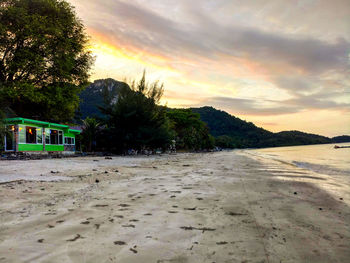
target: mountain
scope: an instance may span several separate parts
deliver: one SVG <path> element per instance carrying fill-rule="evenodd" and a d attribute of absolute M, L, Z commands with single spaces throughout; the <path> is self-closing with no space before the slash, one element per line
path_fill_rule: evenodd
<path fill-rule="evenodd" d="M 217 142 L 223 146 L 231 148 L 236 147 L 240 148 L 253 147 L 255 148 L 260 147 L 288 146 L 297 145 L 330 143 L 332 142 L 330 138 L 323 136 L 296 131 L 286 131 L 275 133 L 268 131 L 253 124 L 253 123 L 244 121 L 223 111 L 218 110 L 212 107 L 205 106 L 207 107 L 195 108 L 191 110 L 201 115 L 200 116 L 202 121 L 206 122 L 212 135 L 217 138 Z"/>
<path fill-rule="evenodd" d="M 337 143 L 350 142 L 350 136 L 346 135 L 341 135 L 343 136 L 338 136 L 334 137 L 331 139 L 333 143 Z"/>
<path fill-rule="evenodd" d="M 84 119 L 87 117 L 103 117 L 103 114 L 99 111 L 98 107 L 105 105 L 107 100 L 113 100 L 117 99 L 119 89 L 123 86 L 128 84 L 109 78 L 107 79 L 102 79 L 96 80 L 92 83 L 84 90 L 80 94 L 80 118 Z"/>

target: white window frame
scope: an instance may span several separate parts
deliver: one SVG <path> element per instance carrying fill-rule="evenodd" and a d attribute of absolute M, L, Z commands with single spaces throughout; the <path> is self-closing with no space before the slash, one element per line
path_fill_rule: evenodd
<path fill-rule="evenodd" d="M 36 126 L 34 125 L 29 125 L 22 124 L 18 125 L 18 144 L 22 144 L 37 145 L 35 144 L 39 145 L 43 145 L 44 136 L 43 131 L 43 127 Z M 20 128 L 24 129 L 25 135 L 25 140 L 26 138 L 26 128 L 29 127 L 37 129 L 39 129 L 37 128 L 41 129 L 42 138 L 42 142 L 38 144 L 37 135 L 36 136 L 35 143 L 27 143 L 26 141 L 24 142 L 20 142 Z"/>
<path fill-rule="evenodd" d="M 48 132 L 49 136 L 49 140 L 50 142 L 48 143 L 47 144 L 45 140 L 45 144 L 47 145 L 53 145 L 53 146 L 57 145 L 57 146 L 59 145 L 60 146 L 64 145 L 65 136 L 64 135 L 64 131 L 59 129 L 50 128 L 46 128 L 45 131 L 45 137 Z M 62 132 L 62 144 L 51 144 L 51 139 L 50 134 L 51 134 L 51 130 L 55 130 L 58 131 L 58 143 L 59 141 L 59 132 Z M 45 138 L 46 140 L 46 137 Z"/>

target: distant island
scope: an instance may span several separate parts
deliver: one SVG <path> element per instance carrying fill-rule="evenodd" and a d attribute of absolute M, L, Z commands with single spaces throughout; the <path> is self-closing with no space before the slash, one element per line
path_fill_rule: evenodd
<path fill-rule="evenodd" d="M 245 121 L 228 113 L 208 106 L 197 108 L 191 108 L 192 112 L 199 114 L 201 120 L 207 124 L 211 135 L 215 138 L 215 145 L 222 148 L 259 148 L 268 147 L 289 146 L 318 144 L 350 142 L 350 136 L 346 135 L 337 136 L 332 138 L 324 136 L 297 131 L 285 131 L 274 133 L 262 128 L 256 126 L 254 123 Z M 80 114 L 79 118 L 84 119 L 88 117 L 104 118 L 104 114 L 98 108 L 104 105 L 107 93 L 112 93 L 117 99 L 120 88 L 128 84 L 109 78 L 105 79 L 96 80 L 87 87 L 80 95 Z"/>

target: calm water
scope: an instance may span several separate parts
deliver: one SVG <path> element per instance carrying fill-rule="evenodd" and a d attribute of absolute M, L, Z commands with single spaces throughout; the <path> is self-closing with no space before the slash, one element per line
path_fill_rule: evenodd
<path fill-rule="evenodd" d="M 334 145 L 345 146 L 350 145 L 350 143 L 341 143 L 335 144 L 312 145 L 304 146 L 282 147 L 249 150 L 249 154 L 265 159 L 269 159 L 289 164 L 291 165 L 318 173 L 329 175 L 350 175 L 350 148 L 334 149 Z"/>

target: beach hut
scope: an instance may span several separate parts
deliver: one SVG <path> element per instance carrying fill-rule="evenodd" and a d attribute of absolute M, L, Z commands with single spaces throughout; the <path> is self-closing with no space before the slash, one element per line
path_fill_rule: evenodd
<path fill-rule="evenodd" d="M 40 152 L 44 153 L 51 152 L 62 152 L 71 153 L 76 151 L 76 136 L 82 132 L 76 129 L 72 129 L 67 125 L 59 124 L 17 117 L 19 118 L 9 118 L 5 119 L 5 124 L 9 131 L 5 137 L 5 152 Z"/>

